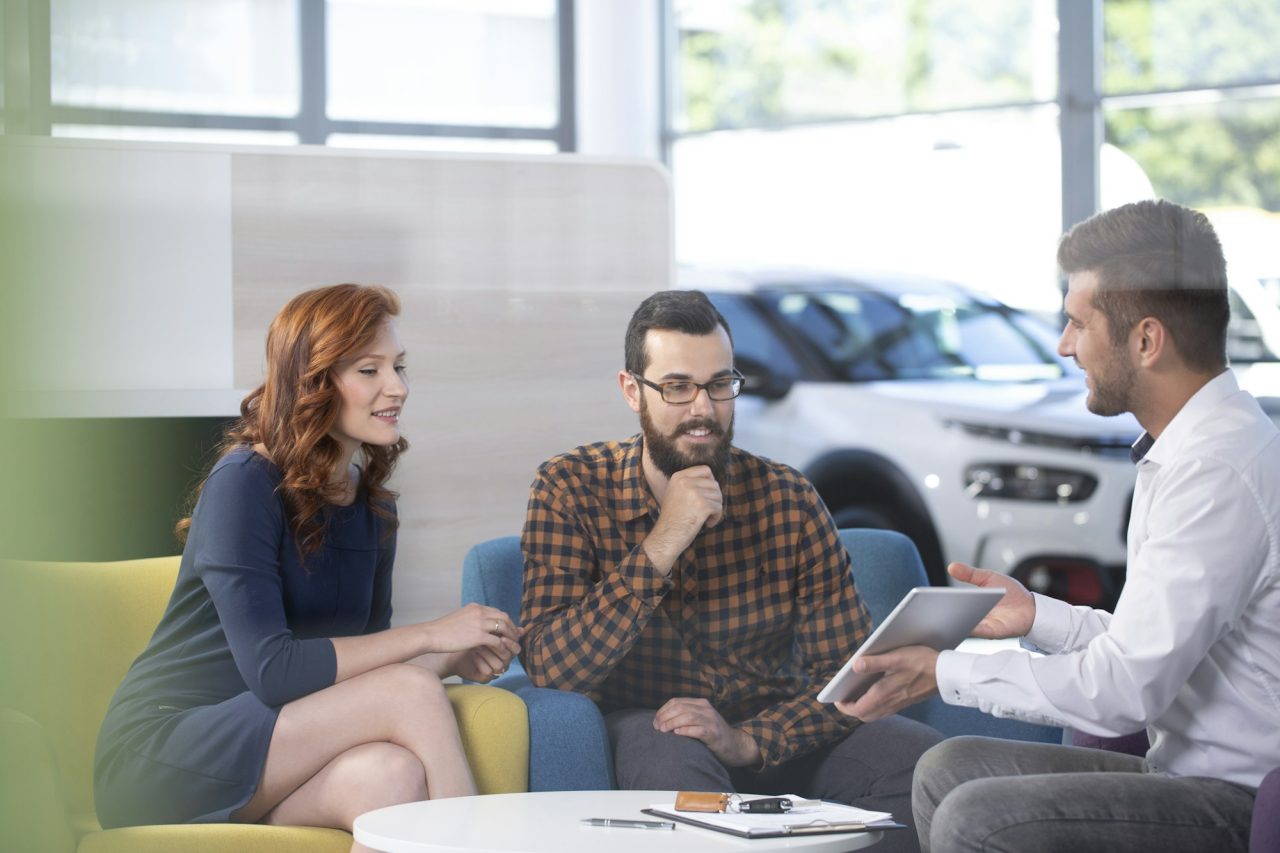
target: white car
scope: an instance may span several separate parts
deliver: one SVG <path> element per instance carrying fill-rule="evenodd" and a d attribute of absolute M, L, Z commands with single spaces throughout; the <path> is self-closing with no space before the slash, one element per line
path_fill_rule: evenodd
<path fill-rule="evenodd" d="M 733 334 L 736 363 L 748 379 L 737 405 L 736 445 L 796 467 L 812 480 L 840 527 L 869 526 L 900 530 L 917 543 L 932 583 L 946 583 L 945 563 L 958 560 L 1014 575 L 1033 588 L 1076 603 L 1110 607 L 1123 581 L 1127 518 L 1136 474 L 1128 450 L 1142 430 L 1130 415 L 1105 419 L 1086 411 L 1084 380 L 1076 365 L 1056 355 L 1057 331 L 1040 319 L 946 282 L 883 273 L 836 276 L 794 271 L 740 273 L 682 269 L 680 286 L 704 290 L 728 321 Z"/>
<path fill-rule="evenodd" d="M 1230 297 L 1232 314 L 1228 334 L 1228 357 L 1242 387 L 1256 397 L 1262 407 L 1276 423 L 1280 426 L 1280 309 L 1272 300 L 1263 283 L 1249 275 L 1232 275 Z"/>

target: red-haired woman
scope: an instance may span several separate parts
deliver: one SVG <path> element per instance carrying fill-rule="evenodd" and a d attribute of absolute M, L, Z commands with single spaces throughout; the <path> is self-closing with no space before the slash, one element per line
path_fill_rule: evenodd
<path fill-rule="evenodd" d="M 266 382 L 243 401 L 240 418 L 227 432 L 222 454 L 201 486 L 192 516 L 176 586 L 158 629 L 112 699 L 99 739 L 94 769 L 97 814 L 105 827 L 160 823 L 233 821 L 351 828 L 354 817 L 370 809 L 401 802 L 476 793 L 441 677 L 455 674 L 485 682 L 502 671 L 518 649 L 520 631 L 501 610 L 473 604 L 433 621 L 391 628 L 391 580 L 396 528 L 395 495 L 384 486 L 406 444 L 397 425 L 408 394 L 403 350 L 394 323 L 399 301 L 389 289 L 348 284 L 308 291 L 292 299 L 274 320 L 267 337 Z"/>

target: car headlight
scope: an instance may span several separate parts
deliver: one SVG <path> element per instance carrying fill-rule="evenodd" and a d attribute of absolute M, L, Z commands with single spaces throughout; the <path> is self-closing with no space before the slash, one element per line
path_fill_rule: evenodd
<path fill-rule="evenodd" d="M 970 465 L 965 472 L 966 493 L 971 497 L 1002 498 L 1018 500 L 1069 503 L 1087 500 L 1097 487 L 1097 479 L 1086 472 L 1024 464 L 1010 464 L 992 463 Z"/>

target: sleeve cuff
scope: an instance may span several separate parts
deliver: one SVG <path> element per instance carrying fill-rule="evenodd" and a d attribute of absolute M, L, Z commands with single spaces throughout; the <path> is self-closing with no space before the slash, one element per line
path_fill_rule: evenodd
<path fill-rule="evenodd" d="M 976 706 L 976 700 L 973 696 L 972 687 L 972 671 L 979 655 L 948 650 L 941 651 L 936 663 L 935 675 L 940 697 L 946 704 L 970 707 Z"/>
<path fill-rule="evenodd" d="M 1036 608 L 1033 625 L 1022 643 L 1023 647 L 1052 654 L 1061 652 L 1066 646 L 1071 623 L 1072 606 L 1062 601 L 1033 592 Z"/>
<path fill-rule="evenodd" d="M 618 565 L 617 574 L 633 595 L 655 607 L 673 587 L 672 580 L 658 571 L 641 545 L 637 545 L 624 561 Z"/>
<path fill-rule="evenodd" d="M 744 732 L 756 742 L 761 757 L 759 763 L 748 768 L 753 771 L 759 772 L 770 766 L 779 763 L 778 758 L 784 747 L 783 735 L 777 726 L 759 718 L 755 718 L 744 722 L 735 728 Z"/>

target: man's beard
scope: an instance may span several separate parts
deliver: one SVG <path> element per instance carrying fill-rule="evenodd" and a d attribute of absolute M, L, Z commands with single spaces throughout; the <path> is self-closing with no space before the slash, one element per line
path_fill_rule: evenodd
<path fill-rule="evenodd" d="M 1132 366 L 1126 359 L 1124 351 L 1116 349 L 1110 353 L 1101 369 L 1090 372 L 1092 383 L 1092 393 L 1087 397 L 1086 406 L 1092 413 L 1103 416 L 1113 416 L 1132 411 L 1136 372 Z"/>
<path fill-rule="evenodd" d="M 714 419 L 700 418 L 679 424 L 672 436 L 663 435 L 653 423 L 648 411 L 647 402 L 641 397 L 640 418 L 644 444 L 652 461 L 663 474 L 669 478 L 677 472 L 686 468 L 702 465 L 709 466 L 717 482 L 724 486 L 733 435 L 733 419 L 725 432 Z M 676 442 L 681 435 L 698 428 L 706 428 L 713 437 L 720 437 L 717 442 L 688 454 L 679 449 Z"/>

